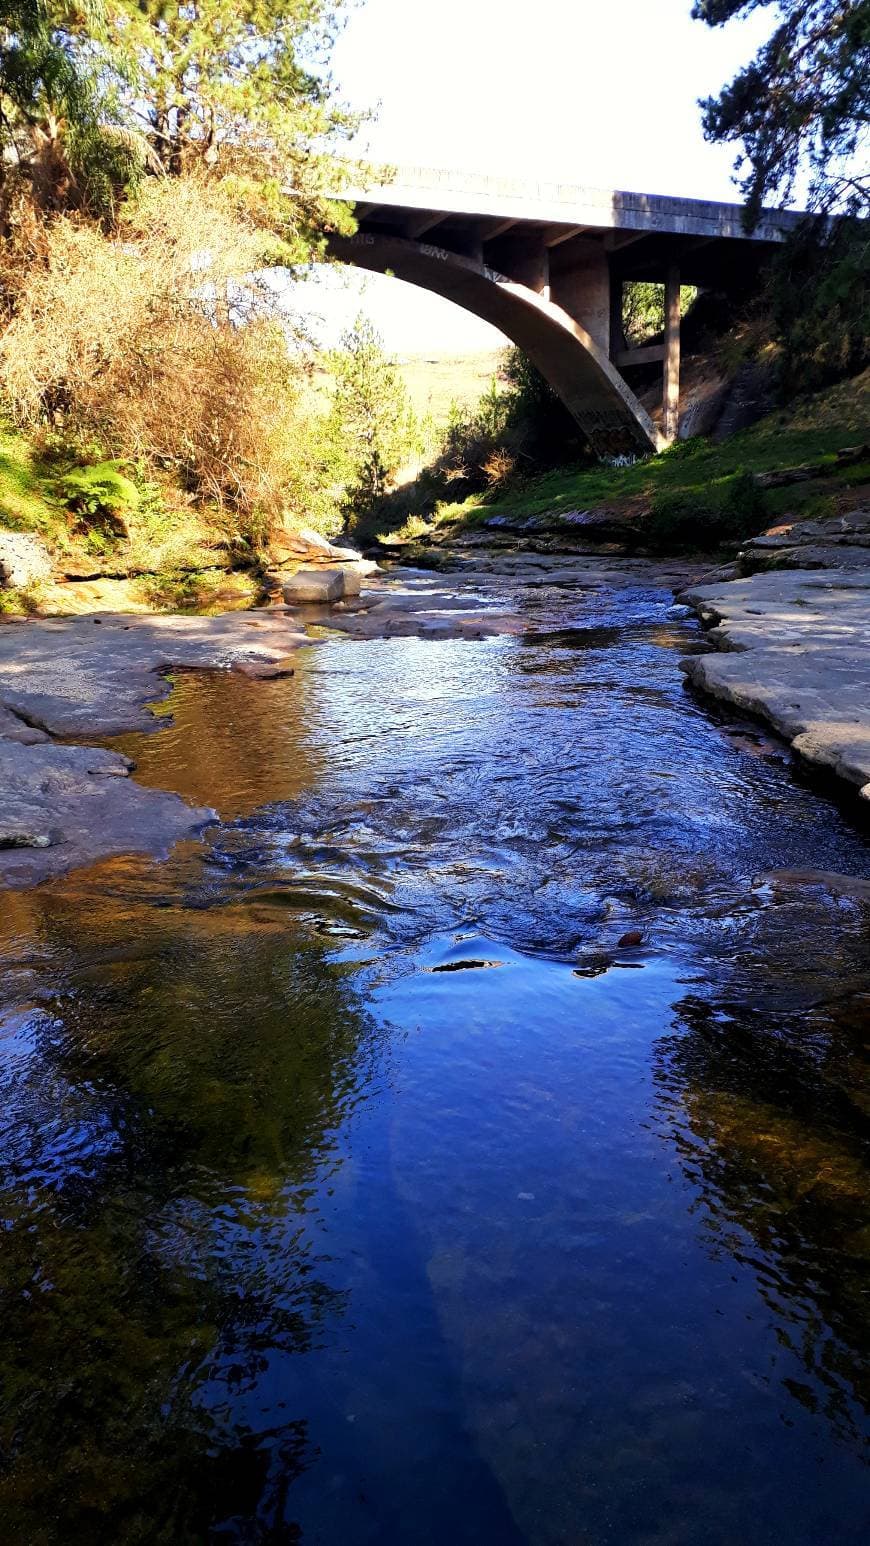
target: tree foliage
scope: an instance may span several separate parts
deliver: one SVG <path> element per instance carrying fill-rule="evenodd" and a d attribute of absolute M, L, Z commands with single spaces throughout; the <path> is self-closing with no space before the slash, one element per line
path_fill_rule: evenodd
<path fill-rule="evenodd" d="M 3 408 L 29 435 L 106 459 L 133 457 L 183 507 L 212 508 L 221 531 L 251 542 L 283 519 L 337 529 L 340 491 L 321 405 L 310 387 L 305 352 L 288 346 L 291 329 L 275 289 L 257 279 L 264 267 L 306 264 L 319 249 L 326 227 L 352 228 L 351 215 L 329 196 L 341 182 L 333 147 L 353 121 L 336 102 L 327 61 L 344 0 L 30 0 L 10 0 L 0 21 L 0 285 L 0 388 Z"/>
<path fill-rule="evenodd" d="M 173 491 L 180 504 L 212 509 L 221 532 L 254 543 L 278 519 L 337 528 L 337 511 L 321 455 L 320 411 L 308 392 L 304 358 L 289 347 L 284 327 L 259 300 L 258 272 L 263 234 L 236 212 L 223 187 L 188 178 L 151 178 L 138 198 L 122 208 L 116 233 L 68 215 L 56 215 L 45 230 L 43 260 L 21 268 L 10 319 L 0 338 L 0 387 L 6 412 L 32 437 L 58 437 L 66 447 L 87 449 L 89 459 L 132 458 Z"/>
<path fill-rule="evenodd" d="M 764 201 L 786 202 L 803 171 L 809 175 L 809 204 L 816 209 L 841 208 L 855 214 L 868 211 L 870 188 L 867 166 L 859 163 L 867 150 L 870 119 L 870 0 L 777 0 L 778 21 L 770 37 L 757 54 L 718 95 L 702 101 L 704 133 L 709 140 L 743 143 L 736 165 L 747 206 L 747 224 L 756 224 Z M 772 4 L 774 0 L 695 0 L 692 15 L 713 27 Z"/>
<path fill-rule="evenodd" d="M 379 335 L 369 320 L 360 315 L 341 339 L 341 348 L 332 355 L 334 390 L 331 418 L 331 440 L 335 447 L 335 469 L 345 487 L 345 502 L 349 513 L 357 514 L 369 510 L 387 491 L 404 461 L 415 451 L 419 437 L 415 417 L 403 383 L 393 361 L 386 355 Z"/>
<path fill-rule="evenodd" d="M 623 287 L 622 323 L 627 346 L 634 347 L 642 345 L 664 330 L 665 318 L 664 285 L 660 283 L 641 281 L 627 281 Z M 680 314 L 684 316 L 697 297 L 697 287 L 682 284 L 680 288 Z"/>
<path fill-rule="evenodd" d="M 782 385 L 787 394 L 813 389 L 861 369 L 870 356 L 870 316 L 867 220 L 870 202 L 870 0 L 779 0 L 777 25 L 756 56 L 718 95 L 702 103 L 706 137 L 716 141 L 741 141 L 743 148 L 735 167 L 747 203 L 745 219 L 750 228 L 757 223 L 764 201 L 786 202 L 804 176 L 808 179 L 807 200 L 811 212 L 777 253 L 769 271 L 765 298 L 782 351 Z M 714 27 L 770 4 L 772 0 L 695 0 L 693 15 Z"/>
<path fill-rule="evenodd" d="M 816 219 L 803 221 L 790 240 L 776 253 L 771 269 L 766 292 L 776 336 L 782 344 L 781 385 L 787 398 L 814 390 L 860 372 L 870 359 L 870 236 L 866 221 L 845 217 L 833 223 Z"/>
<path fill-rule="evenodd" d="M 49 211 L 78 209 L 102 219 L 113 218 L 123 194 L 140 181 L 144 171 L 230 183 L 263 224 L 280 231 L 288 245 L 284 256 L 304 260 L 319 243 L 325 223 L 346 229 L 349 214 L 331 197 L 341 176 L 331 151 L 356 120 L 337 103 L 328 71 L 328 57 L 344 0 L 198 0 L 195 5 L 169 0 L 11 0 L 0 24 L 0 140 L 4 172 L 11 166 L 28 182 L 39 208 Z"/>
<path fill-rule="evenodd" d="M 114 62 L 125 84 L 125 102 L 141 124 L 158 165 L 165 173 L 232 177 L 262 202 L 265 221 L 290 217 L 293 228 L 308 243 L 316 242 L 326 217 L 340 225 L 347 215 L 326 194 L 334 191 L 338 173 L 329 148 L 353 128 L 356 120 L 335 99 L 327 63 L 345 0 L 199 0 L 193 5 L 170 0 L 104 0 L 112 30 Z"/>
<path fill-rule="evenodd" d="M 119 196 L 137 182 L 144 168 L 145 142 L 128 128 L 118 92 L 119 79 L 106 70 L 108 55 L 106 19 L 101 0 L 10 0 L 0 23 L 0 189 L 5 216 L 18 191 L 25 190 L 37 209 L 43 212 L 77 209 L 102 219 L 113 213 Z"/>

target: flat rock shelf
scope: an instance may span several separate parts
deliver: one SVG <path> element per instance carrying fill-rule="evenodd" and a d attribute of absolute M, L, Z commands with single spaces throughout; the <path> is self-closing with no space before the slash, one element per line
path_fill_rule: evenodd
<path fill-rule="evenodd" d="M 689 680 L 701 690 L 768 721 L 805 760 L 836 773 L 870 800 L 870 565 L 862 570 L 781 570 L 688 589 L 681 597 L 697 610 L 719 651 L 689 657 L 681 665 Z"/>

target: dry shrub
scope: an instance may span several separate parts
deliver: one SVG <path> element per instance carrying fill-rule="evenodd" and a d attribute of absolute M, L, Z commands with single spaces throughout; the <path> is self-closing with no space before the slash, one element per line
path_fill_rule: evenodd
<path fill-rule="evenodd" d="M 108 455 L 138 458 L 198 498 L 216 502 L 245 537 L 257 536 L 257 522 L 294 509 L 310 518 L 309 499 L 314 472 L 302 427 L 308 409 L 301 366 L 289 353 L 284 330 L 271 309 L 265 288 L 252 277 L 263 260 L 263 235 L 218 191 L 191 181 L 151 181 L 111 237 L 73 218 L 60 217 L 47 227 L 43 260 L 24 265 L 12 300 L 13 316 L 0 341 L 0 386 L 17 423 L 30 428 L 49 425 L 81 443 L 97 444 Z"/>
<path fill-rule="evenodd" d="M 443 473 L 443 481 L 448 484 L 458 481 L 465 481 L 470 475 L 470 468 L 463 462 L 444 465 Z"/>
<path fill-rule="evenodd" d="M 481 468 L 488 487 L 498 487 L 508 482 L 516 472 L 517 458 L 504 447 L 495 447 L 482 462 Z"/>

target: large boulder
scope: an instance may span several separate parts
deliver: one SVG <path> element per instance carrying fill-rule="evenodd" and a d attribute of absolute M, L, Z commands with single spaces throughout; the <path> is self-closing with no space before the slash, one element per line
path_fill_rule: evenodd
<path fill-rule="evenodd" d="M 52 561 L 42 540 L 30 534 L 0 530 L 0 586 L 24 589 L 36 584 L 46 583 L 52 579 L 53 571 Z"/>
<path fill-rule="evenodd" d="M 343 584 L 343 597 L 355 597 L 360 595 L 362 586 L 362 576 L 355 565 L 346 565 L 335 571 L 341 575 Z"/>
<path fill-rule="evenodd" d="M 357 550 L 333 544 L 325 537 L 311 529 L 303 528 L 299 530 L 279 526 L 272 529 L 267 544 L 267 562 L 270 567 L 279 570 L 303 565 L 307 568 L 354 564 L 366 567 L 360 569 L 361 574 L 372 572 L 379 566 L 364 559 Z"/>
<path fill-rule="evenodd" d="M 290 605 L 331 603 L 340 600 L 345 592 L 345 582 L 343 573 L 337 569 L 301 569 L 283 582 L 283 594 L 285 602 Z"/>
<path fill-rule="evenodd" d="M 320 534 L 310 529 L 298 530 L 276 525 L 270 533 L 268 541 L 268 555 L 270 562 L 278 567 L 300 563 L 313 564 L 327 563 L 333 560 L 334 550 L 328 540 Z"/>
<path fill-rule="evenodd" d="M 330 544 L 328 561 L 344 563 L 353 562 L 365 562 L 358 550 L 345 547 L 340 547 Z"/>

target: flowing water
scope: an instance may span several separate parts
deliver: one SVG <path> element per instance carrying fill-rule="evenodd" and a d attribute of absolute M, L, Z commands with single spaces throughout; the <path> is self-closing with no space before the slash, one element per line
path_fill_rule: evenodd
<path fill-rule="evenodd" d="M 526 639 L 323 641 L 296 656 L 293 677 L 259 684 L 215 673 L 180 676 L 168 705 L 175 720 L 157 735 L 125 739 L 143 778 L 219 808 L 222 823 L 163 862 L 117 860 L 2 902 L 2 1262 L 0 1508 L 4 1543 L 250 1542 L 615 1546 L 845 1546 L 868 1541 L 867 1088 L 862 1045 L 870 1017 L 870 905 L 859 894 L 770 871 L 870 872 L 868 845 L 853 817 L 797 779 L 779 745 L 751 727 L 722 723 L 684 690 L 677 659 L 700 642 L 694 622 L 670 615 L 671 595 L 640 579 L 616 589 L 516 590 L 536 629 Z"/>

